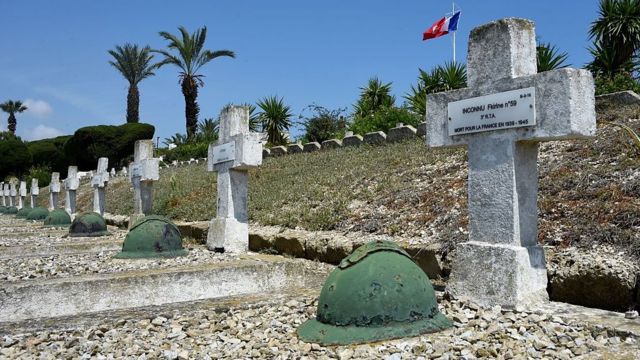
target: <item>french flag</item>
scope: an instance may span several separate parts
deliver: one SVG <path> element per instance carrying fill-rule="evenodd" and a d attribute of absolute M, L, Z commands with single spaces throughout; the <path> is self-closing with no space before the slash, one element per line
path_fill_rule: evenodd
<path fill-rule="evenodd" d="M 440 37 L 449 33 L 449 32 L 456 31 L 458 27 L 458 22 L 460 15 L 460 11 L 456 11 L 453 15 L 448 17 L 446 16 L 442 18 L 436 22 L 423 33 L 423 41 Z"/>

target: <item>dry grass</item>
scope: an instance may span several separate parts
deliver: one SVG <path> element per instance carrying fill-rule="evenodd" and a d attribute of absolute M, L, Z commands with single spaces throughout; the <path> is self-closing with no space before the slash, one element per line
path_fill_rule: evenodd
<path fill-rule="evenodd" d="M 409 141 L 381 146 L 367 146 L 265 159 L 263 166 L 250 173 L 249 207 L 251 221 L 266 225 L 276 225 L 313 230 L 359 231 L 437 240 L 453 246 L 467 238 L 466 153 L 465 149 L 429 151 L 422 138 Z M 589 246 L 594 243 L 610 243 L 640 255 L 640 154 L 622 130 L 607 126 L 599 128 L 596 139 L 591 140 L 543 144 L 540 151 L 539 242 L 561 246 Z M 160 180 L 155 187 L 155 212 L 180 220 L 208 220 L 215 215 L 216 193 L 216 175 L 205 171 L 203 163 L 179 168 L 163 169 Z M 123 179 L 110 184 L 107 196 L 107 210 L 112 213 L 128 214 L 131 210 L 132 191 L 127 181 Z M 88 210 L 91 199 L 90 193 L 83 191 L 80 196 L 80 207 Z M 625 121 L 636 130 L 640 125 L 639 121 Z"/>

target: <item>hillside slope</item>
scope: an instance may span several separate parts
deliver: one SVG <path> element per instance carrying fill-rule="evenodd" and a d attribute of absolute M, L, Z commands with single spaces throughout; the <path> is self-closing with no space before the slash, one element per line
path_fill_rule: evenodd
<path fill-rule="evenodd" d="M 265 159 L 263 166 L 250 172 L 250 221 L 265 225 L 279 225 L 310 230 L 335 230 L 347 232 L 362 232 L 400 236 L 420 242 L 440 241 L 452 245 L 467 238 L 466 149 L 428 150 L 422 138 L 379 146 L 365 146 Z M 612 244 L 640 256 L 640 153 L 625 132 L 613 126 L 600 126 L 594 139 L 579 141 L 545 143 L 540 146 L 539 169 L 539 242 L 563 247 L 573 245 L 587 247 L 595 243 Z M 216 191 L 216 174 L 208 173 L 203 163 L 176 168 L 162 169 L 160 181 L 156 184 L 154 212 L 176 219 L 192 221 L 210 219 L 215 215 Z M 131 210 L 132 189 L 125 178 L 110 183 L 107 198 L 107 211 L 116 214 L 128 214 Z M 87 183 L 83 182 L 79 203 L 81 209 L 90 209 L 91 196 Z M 636 129 L 640 128 L 640 120 L 627 120 L 626 124 Z M 632 114 L 636 115 L 640 112 L 634 107 Z"/>

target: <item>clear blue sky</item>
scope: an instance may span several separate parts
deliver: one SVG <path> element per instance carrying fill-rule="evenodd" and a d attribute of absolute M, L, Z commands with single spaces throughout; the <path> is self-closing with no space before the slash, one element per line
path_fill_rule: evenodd
<path fill-rule="evenodd" d="M 27 101 L 33 110 L 18 116 L 18 134 L 28 140 L 62 134 L 71 134 L 79 127 L 98 124 L 119 124 L 125 121 L 127 83 L 108 63 L 108 50 L 125 41 L 162 49 L 166 44 L 157 34 L 162 30 L 175 33 L 181 24 L 191 31 L 203 25 L 208 27 L 207 49 L 231 49 L 237 53 L 237 59 L 218 58 L 202 69 L 205 82 L 198 99 L 201 109 L 200 118 L 216 117 L 224 103 L 252 102 L 267 95 L 282 95 L 297 116 L 308 104 L 315 103 L 330 108 L 351 107 L 368 78 L 376 76 L 386 82 L 393 82 L 393 91 L 399 100 L 416 80 L 419 68 L 428 69 L 451 59 L 451 36 L 421 42 L 421 32 L 451 9 L 451 2 L 439 0 L 243 0 L 153 1 L 113 0 L 105 1 L 55 0 L 5 1 L 0 14 L 0 29 L 2 48 L 0 55 L 0 101 L 11 99 Z M 543 42 L 550 42 L 569 53 L 569 63 L 581 68 L 589 60 L 587 30 L 597 15 L 597 0 L 540 0 L 534 1 L 460 0 L 455 3 L 463 10 L 457 37 L 458 60 L 465 59 L 469 31 L 476 26 L 502 17 L 523 17 L 535 20 L 537 33 Z M 156 125 L 156 135 L 162 139 L 177 132 L 184 132 L 184 100 L 180 91 L 177 68 L 166 66 L 141 83 L 141 121 Z M 0 129 L 6 128 L 6 113 L 0 115 Z"/>

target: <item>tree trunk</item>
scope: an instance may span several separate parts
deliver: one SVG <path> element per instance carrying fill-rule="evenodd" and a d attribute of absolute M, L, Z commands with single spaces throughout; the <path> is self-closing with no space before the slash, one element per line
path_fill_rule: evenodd
<path fill-rule="evenodd" d="M 17 122 L 15 115 L 12 113 L 10 113 L 8 120 L 8 131 L 9 131 L 13 134 L 15 134 L 16 130 Z"/>
<path fill-rule="evenodd" d="M 195 135 L 196 131 L 199 112 L 199 107 L 197 103 L 198 87 L 195 79 L 189 77 L 185 77 L 182 82 L 182 92 L 184 96 L 185 100 L 185 107 L 186 125 L 187 137 L 190 141 Z"/>
<path fill-rule="evenodd" d="M 136 84 L 131 84 L 128 91 L 127 100 L 127 117 L 126 119 L 127 123 L 139 123 L 139 92 L 138 88 Z"/>

